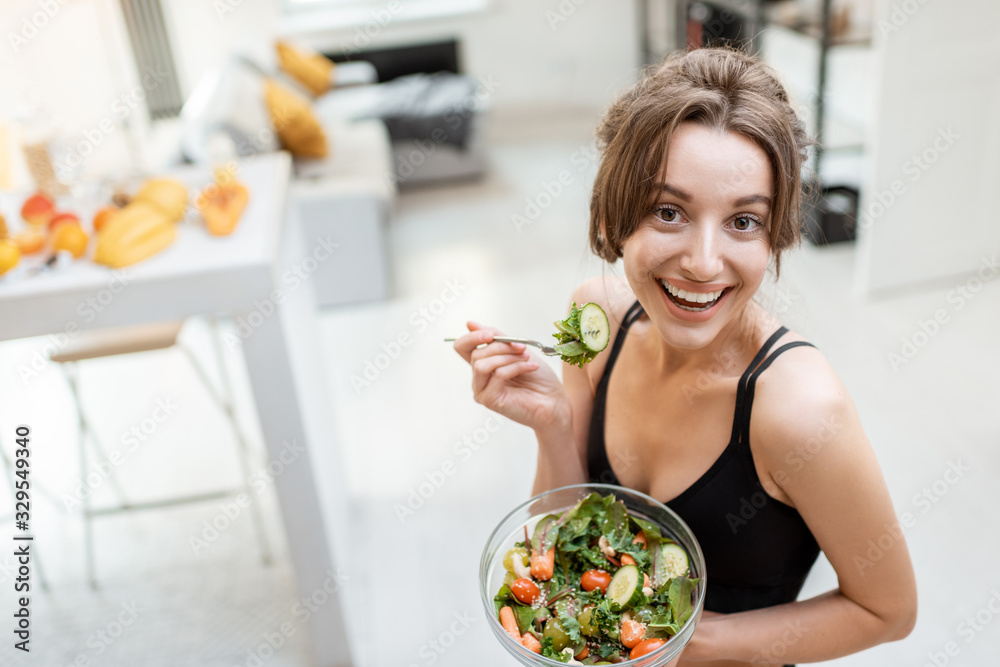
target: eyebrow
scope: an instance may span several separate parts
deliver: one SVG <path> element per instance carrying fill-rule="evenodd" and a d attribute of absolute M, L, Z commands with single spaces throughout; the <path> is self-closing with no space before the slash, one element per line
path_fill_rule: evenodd
<path fill-rule="evenodd" d="M 770 207 L 771 205 L 771 198 L 760 194 L 755 194 L 742 197 L 734 201 L 732 206 L 743 206 L 756 203 L 762 203 Z M 662 183 L 662 190 L 673 195 L 686 202 L 690 202 L 693 198 L 691 194 L 681 189 L 666 183 Z"/>

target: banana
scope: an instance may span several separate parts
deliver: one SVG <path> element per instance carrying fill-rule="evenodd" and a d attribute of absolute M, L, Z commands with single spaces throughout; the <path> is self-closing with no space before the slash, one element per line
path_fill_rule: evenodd
<path fill-rule="evenodd" d="M 143 202 L 134 202 L 120 211 L 118 215 L 108 223 L 98 236 L 98 242 L 94 257 L 95 262 L 115 268 L 119 268 L 130 265 L 147 258 L 168 246 L 175 240 L 177 232 L 176 227 L 170 216 L 156 206 Z"/>
<path fill-rule="evenodd" d="M 137 242 L 132 245 L 115 249 L 105 263 L 112 268 L 122 268 L 139 262 L 158 253 L 173 243 L 176 238 L 177 232 L 176 226 L 172 223 L 157 228 Z"/>
<path fill-rule="evenodd" d="M 99 238 L 110 246 L 119 244 L 132 233 L 135 228 L 145 222 L 152 221 L 169 221 L 169 215 L 154 205 L 147 202 L 134 201 L 117 212 L 113 219 L 109 221 L 99 234 Z"/>

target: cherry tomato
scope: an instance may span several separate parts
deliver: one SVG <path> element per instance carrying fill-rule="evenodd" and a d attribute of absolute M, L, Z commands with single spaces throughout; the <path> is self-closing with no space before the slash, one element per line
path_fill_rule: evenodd
<path fill-rule="evenodd" d="M 630 659 L 635 659 L 651 653 L 661 647 L 667 642 L 663 639 L 657 638 L 651 638 L 641 642 L 632 649 L 629 655 Z"/>
<path fill-rule="evenodd" d="M 620 629 L 620 640 L 623 645 L 630 649 L 638 645 L 643 639 L 645 632 L 645 626 L 641 623 L 630 619 L 626 619 L 622 621 Z"/>
<path fill-rule="evenodd" d="M 510 586 L 513 595 L 521 602 L 525 604 L 532 604 L 537 600 L 540 595 L 540 591 L 537 585 L 529 579 L 521 578 L 515 580 Z"/>
<path fill-rule="evenodd" d="M 600 589 L 602 593 L 606 593 L 608 585 L 610 584 L 612 578 L 610 574 L 602 570 L 588 570 L 581 575 L 581 588 L 585 591 L 592 591 L 596 589 Z"/>

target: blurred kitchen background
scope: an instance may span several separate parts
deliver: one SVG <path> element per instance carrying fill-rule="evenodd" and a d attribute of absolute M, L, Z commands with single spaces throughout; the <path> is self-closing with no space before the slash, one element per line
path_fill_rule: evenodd
<path fill-rule="evenodd" d="M 132 269 L 122 297 L 86 258 L 40 269 L 46 254 L 28 255 L 0 281 L 0 432 L 5 477 L 13 481 L 15 427 L 31 425 L 32 546 L 31 653 L 17 651 L 5 625 L 0 665 L 409 667 L 512 664 L 488 630 L 477 583 L 479 555 L 492 528 L 530 493 L 536 456 L 533 434 L 472 402 L 469 369 L 442 339 L 463 333 L 466 319 L 488 323 L 512 334 L 544 340 L 576 284 L 593 275 L 622 275 L 590 256 L 586 243 L 589 191 L 597 166 L 593 128 L 614 96 L 672 49 L 726 41 L 760 54 L 778 73 L 821 142 L 809 168 L 821 195 L 811 202 L 804 240 L 759 300 L 823 351 L 847 384 L 884 468 L 918 573 L 922 613 L 910 638 L 829 663 L 844 666 L 993 664 L 1000 649 L 997 489 L 1000 476 L 1000 426 L 993 408 L 1000 398 L 1000 227 L 992 197 L 1000 182 L 1000 4 L 973 0 L 212 0 L 6 0 L 0 12 L 0 208 L 12 236 L 28 228 L 20 206 L 38 188 L 79 216 L 83 230 L 112 190 L 172 172 L 205 175 L 222 162 L 235 161 L 251 192 L 244 225 L 214 246 L 189 212 L 176 245 Z M 262 101 L 264 77 L 272 77 L 300 100 L 306 143 L 297 147 Z M 17 563 L 7 546 L 0 557 L 3 616 L 11 624 Z M 128 324 L 162 325 L 167 313 L 176 321 L 123 344 L 103 329 Z M 0 482 L 0 534 L 16 535 L 12 486 Z M 76 322 L 107 335 L 73 358 L 81 337 L 49 322 Z M 837 586 L 830 564 L 820 560 L 803 596 Z M 256 293 L 237 270 L 246 263 L 274 278 Z M 278 61 L 278 40 L 306 71 Z M 259 231 L 260 241 L 244 256 L 240 238 Z M 211 271 L 229 255 L 225 280 Z M 311 53 L 338 63 L 331 71 Z"/>

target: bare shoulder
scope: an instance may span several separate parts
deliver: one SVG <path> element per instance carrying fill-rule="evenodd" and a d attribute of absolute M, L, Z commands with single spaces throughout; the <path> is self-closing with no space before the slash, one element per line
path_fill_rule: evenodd
<path fill-rule="evenodd" d="M 580 284 L 574 291 L 572 297 L 579 306 L 589 302 L 596 303 L 602 307 L 608 315 L 613 331 L 621 325 L 622 320 L 629 309 L 635 302 L 635 296 L 625 279 L 614 276 L 598 276 L 589 279 Z"/>
<path fill-rule="evenodd" d="M 601 306 L 608 316 L 610 327 L 610 340 L 613 342 L 628 310 L 635 302 L 636 298 L 626 280 L 615 276 L 597 276 L 583 282 L 573 291 L 572 300 L 579 305 L 592 302 Z M 584 367 L 592 388 L 596 385 L 603 373 L 610 349 L 609 343 L 609 349 L 595 357 L 593 361 Z"/>
<path fill-rule="evenodd" d="M 820 350 L 810 346 L 800 346 L 783 352 L 759 378 L 756 384 L 751 425 L 751 441 L 755 455 L 762 457 L 769 470 L 780 469 L 807 444 L 831 445 L 829 455 L 839 448 L 850 448 L 856 444 L 859 427 L 856 412 L 848 392 L 836 372 Z M 804 338 L 790 332 L 781 338 L 775 347 Z"/>

